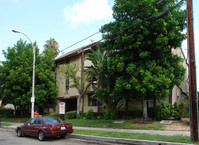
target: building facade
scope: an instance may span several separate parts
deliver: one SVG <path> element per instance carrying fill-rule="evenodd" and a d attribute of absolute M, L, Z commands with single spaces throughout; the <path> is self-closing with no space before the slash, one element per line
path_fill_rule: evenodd
<path fill-rule="evenodd" d="M 90 49 L 95 49 L 99 43 L 94 43 L 77 49 L 63 55 L 55 60 L 56 66 L 56 77 L 58 89 L 58 98 L 59 102 L 65 102 L 66 106 L 66 111 L 70 111 L 77 110 L 77 103 L 78 91 L 74 88 L 70 88 L 69 86 L 72 80 L 64 78 L 62 74 L 59 71 L 59 66 L 69 63 L 75 63 L 79 65 L 80 71 L 78 72 L 81 77 L 85 71 L 85 66 L 90 66 L 91 62 L 86 59 L 88 57 L 88 53 Z M 179 86 L 174 86 L 170 95 L 167 99 L 161 101 L 168 103 L 174 104 L 175 102 L 179 102 L 183 100 L 188 101 L 189 92 L 188 77 L 188 65 L 186 61 L 185 57 L 181 48 L 176 48 L 178 49 L 172 49 L 172 53 L 177 55 L 183 58 L 183 60 L 182 64 L 186 70 L 185 76 L 184 79 Z M 101 103 L 97 101 L 98 100 L 94 98 L 90 98 L 93 93 L 91 86 L 88 90 L 87 94 L 80 100 L 80 111 L 82 112 L 86 112 L 90 110 L 91 109 L 95 112 L 100 112 L 104 111 Z M 142 99 L 128 99 L 123 105 L 121 109 L 124 110 L 142 110 Z M 152 107 L 160 103 L 156 100 L 147 100 L 147 107 Z M 58 112 L 58 106 L 56 106 L 56 112 Z"/>

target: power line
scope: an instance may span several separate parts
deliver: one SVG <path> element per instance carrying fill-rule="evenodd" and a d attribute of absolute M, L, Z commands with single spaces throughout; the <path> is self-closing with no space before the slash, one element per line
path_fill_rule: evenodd
<path fill-rule="evenodd" d="M 172 10 L 181 4 L 184 0 L 181 0 L 178 4 L 170 9 L 168 9 L 165 11 L 157 15 L 153 16 L 151 16 L 141 21 L 127 27 L 118 31 L 117 32 L 112 34 L 112 36 L 121 32 L 122 31 L 126 30 L 135 26 L 145 21 L 152 19 L 156 20 L 161 18 L 167 15 L 169 12 L 170 11 Z M 78 41 L 75 43 L 65 48 L 58 52 L 62 52 L 67 49 L 68 49 L 77 44 L 97 34 L 101 32 L 99 31 L 95 33 L 91 35 L 90 35 L 79 41 Z M 149 7 L 151 7 L 155 5 L 157 6 L 157 5 L 166 1 L 167 0 L 161 0 L 157 2 L 150 5 L 151 6 L 146 6 L 145 9 Z M 100 42 L 104 40 L 106 38 L 103 38 L 97 41 L 95 42 Z M 47 60 L 51 57 L 50 56 L 46 58 L 43 61 Z M 136 14 L 142 13 L 140 12 Z M 115 38 L 114 38 L 115 40 L 118 36 Z M 54 53 L 52 56 L 52 58 L 54 54 L 55 55 Z M 39 68 L 41 67 L 36 67 Z"/>
<path fill-rule="evenodd" d="M 95 33 L 93 33 L 93 34 L 86 37 L 79 41 L 78 41 L 71 45 L 61 50 L 58 50 L 58 53 L 62 52 L 63 54 L 63 51 L 72 47 L 73 46 L 74 46 L 79 43 L 84 41 L 89 38 L 101 32 L 99 31 Z M 166 1 L 167 0 L 161 0 L 159 1 L 154 3 L 148 6 L 144 7 L 144 9 L 154 6 L 156 6 Z M 137 25 L 149 19 L 151 19 L 151 17 L 148 18 L 137 23 L 135 25 Z M 134 25 L 130 25 L 132 26 L 127 27 L 124 29 L 122 30 L 126 30 L 134 26 Z M 100 42 L 105 39 L 101 38 L 103 39 L 97 41 L 95 42 Z M 133 15 L 137 15 L 142 12 L 138 12 L 135 14 Z M 121 30 L 118 32 L 114 34 L 116 34 L 120 32 L 121 32 Z"/>
<path fill-rule="evenodd" d="M 117 34 L 121 32 L 122 31 L 124 31 L 133 27 L 139 24 L 145 22 L 143 21 L 152 20 L 150 19 L 156 20 L 161 18 L 167 15 L 169 12 L 170 11 L 172 10 L 181 4 L 184 0 L 182 0 L 179 2 L 174 6 L 169 9 L 168 9 L 161 13 L 157 15 L 153 15 L 143 20 L 141 20 L 141 21 L 127 27 L 123 29 L 121 29 L 115 33 L 112 34 L 112 36 Z M 87 39 L 101 32 L 99 31 L 95 33 L 75 43 L 61 50 L 60 52 L 62 52 L 67 49 Z M 164 2 L 167 0 L 161 0 L 151 5 L 146 7 L 147 9 L 147 7 L 151 7 L 151 6 L 159 4 Z M 105 38 L 103 38 L 97 41 L 96 42 L 96 43 L 99 42 L 103 41 Z M 114 38 L 115 40 L 118 36 L 115 38 Z M 139 13 L 141 13 L 140 11 Z"/>
<path fill-rule="evenodd" d="M 95 33 L 77 42 L 65 48 L 58 52 L 61 52 L 72 47 L 73 46 L 89 38 L 101 32 L 99 31 Z M 144 9 L 154 6 L 156 6 L 166 1 L 167 0 L 161 0 L 159 1 L 154 3 L 150 5 L 145 7 Z M 138 12 L 135 14 L 133 15 L 137 15 L 142 12 Z M 99 42 L 101 41 L 96 41 Z"/>

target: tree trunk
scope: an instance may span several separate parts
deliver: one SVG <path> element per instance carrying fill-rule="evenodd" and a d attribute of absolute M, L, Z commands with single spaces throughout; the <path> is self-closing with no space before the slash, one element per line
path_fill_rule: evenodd
<path fill-rule="evenodd" d="M 143 99 L 143 119 L 146 119 L 144 120 L 148 119 L 147 106 L 147 100 Z"/>
<path fill-rule="evenodd" d="M 77 112 L 78 116 L 80 112 L 80 101 L 81 97 L 82 96 L 78 95 L 77 100 Z"/>

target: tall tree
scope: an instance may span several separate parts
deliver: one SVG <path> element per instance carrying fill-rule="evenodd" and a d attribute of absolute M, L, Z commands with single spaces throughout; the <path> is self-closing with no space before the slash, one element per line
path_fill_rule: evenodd
<path fill-rule="evenodd" d="M 2 65 L 0 69 L 0 79 L 1 77 L 0 83 L 1 87 L 0 88 L 0 93 L 4 104 L 11 103 L 16 107 L 17 105 L 23 112 L 27 114 L 27 108 L 30 108 L 30 99 L 32 92 L 32 62 L 33 58 L 32 45 L 22 41 L 20 39 L 14 47 L 8 47 L 7 52 L 3 51 L 6 61 L 2 62 Z M 39 56 L 39 50 L 35 42 L 34 45 L 36 48 L 36 60 L 35 65 L 36 63 L 35 69 L 36 67 L 35 76 L 35 100 L 36 98 L 35 104 L 41 107 L 45 106 L 45 104 L 49 103 L 53 103 L 56 101 L 57 93 L 57 88 L 54 75 L 53 74 L 54 63 L 52 60 L 52 53 L 45 53 Z"/>
<path fill-rule="evenodd" d="M 104 42 L 103 46 L 108 54 L 107 70 L 112 73 L 112 78 L 116 78 L 112 82 L 114 85 L 112 95 L 124 96 L 127 98 L 143 98 L 143 117 L 147 119 L 146 100 L 149 99 L 160 99 L 168 97 L 174 85 L 178 85 L 183 79 L 185 70 L 181 64 L 181 58 L 171 53 L 171 49 L 174 48 L 181 47 L 181 44 L 186 35 L 181 33 L 186 25 L 185 21 L 186 15 L 185 11 L 179 8 L 183 5 L 177 0 L 169 0 L 165 1 L 153 0 L 115 0 L 115 3 L 113 7 L 113 18 L 116 20 L 101 27 L 101 31 L 103 34 Z M 167 10 L 169 10 L 168 15 L 161 15 L 162 17 L 156 17 Z"/>
<path fill-rule="evenodd" d="M 99 47 L 95 50 L 90 49 L 91 53 L 87 54 L 90 56 L 87 59 L 92 62 L 92 65 L 87 67 L 88 68 L 86 72 L 85 72 L 88 76 L 90 81 L 91 80 L 97 80 L 97 83 L 92 85 L 94 90 L 94 95 L 92 96 L 95 96 L 99 99 L 97 100 L 101 102 L 105 105 L 106 111 L 107 113 L 111 113 L 113 114 L 119 110 L 121 106 L 123 101 L 126 100 L 125 96 L 119 96 L 116 94 L 113 95 L 114 84 L 113 82 L 115 79 L 111 72 L 109 72 L 108 67 L 108 63 L 107 63 L 109 58 L 108 58 L 106 53 Z M 111 116 L 114 117 L 116 116 Z"/>
<path fill-rule="evenodd" d="M 48 49 L 53 49 L 55 54 L 55 58 L 59 53 L 59 48 L 58 50 L 59 46 L 59 45 L 57 41 L 56 42 L 54 38 L 50 38 L 49 41 L 48 39 L 44 45 L 45 50 L 43 51 L 46 51 Z"/>

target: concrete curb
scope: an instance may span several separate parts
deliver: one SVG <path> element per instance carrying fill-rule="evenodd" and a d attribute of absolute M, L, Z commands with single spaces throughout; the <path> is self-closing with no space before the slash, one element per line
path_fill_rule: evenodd
<path fill-rule="evenodd" d="M 123 144 L 138 145 L 193 145 L 191 144 L 178 143 L 170 142 L 154 141 L 145 140 L 129 139 L 119 138 L 105 137 L 93 136 L 89 135 L 85 135 L 71 134 L 70 137 L 75 138 L 81 139 L 85 139 L 99 141 L 103 141 L 112 143 Z"/>
<path fill-rule="evenodd" d="M 0 126 L 0 130 L 1 128 L 4 129 L 11 130 L 15 130 L 16 128 L 17 127 L 7 126 Z"/>
<path fill-rule="evenodd" d="M 178 143 L 170 142 L 155 141 L 145 140 L 129 139 L 120 138 L 104 137 L 88 135 L 71 134 L 70 133 L 69 137 L 81 139 L 91 140 L 107 142 L 112 143 L 122 144 L 137 145 L 193 145 L 191 144 Z M 17 127 L 9 126 L 1 126 L 0 129 L 13 130 L 13 132 L 16 128 Z"/>

